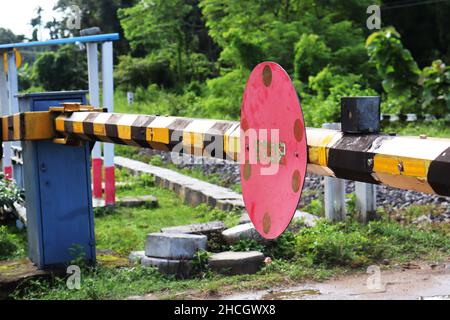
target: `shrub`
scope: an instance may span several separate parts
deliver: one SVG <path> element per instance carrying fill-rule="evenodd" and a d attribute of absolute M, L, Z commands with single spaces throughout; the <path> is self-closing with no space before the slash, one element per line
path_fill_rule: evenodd
<path fill-rule="evenodd" d="M 404 48 L 400 39 L 400 34 L 392 27 L 390 27 L 374 33 L 367 38 L 366 45 L 370 60 L 375 66 L 380 76 L 383 80 L 382 85 L 384 90 L 387 94 L 389 102 L 385 106 L 384 112 L 405 114 L 408 113 L 421 113 L 420 102 L 420 91 L 419 82 L 420 70 L 410 52 Z"/>
<path fill-rule="evenodd" d="M 434 115 L 439 118 L 443 117 L 450 113 L 450 67 L 445 65 L 441 60 L 437 60 L 432 63 L 432 65 L 423 69 L 421 76 L 420 83 L 423 87 L 422 102 L 422 108 L 424 113 Z"/>
<path fill-rule="evenodd" d="M 34 85 L 43 87 L 46 91 L 77 90 L 87 88 L 87 78 L 85 53 L 81 51 L 75 46 L 68 45 L 60 48 L 54 52 L 46 52 L 39 56 L 33 65 L 32 75 Z"/>

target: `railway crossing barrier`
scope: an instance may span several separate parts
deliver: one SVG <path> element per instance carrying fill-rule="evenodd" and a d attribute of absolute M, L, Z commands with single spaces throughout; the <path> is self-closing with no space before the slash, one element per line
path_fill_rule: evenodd
<path fill-rule="evenodd" d="M 262 63 L 253 71 L 244 94 L 241 122 L 151 115 L 121 114 L 87 105 L 83 92 L 55 93 L 19 96 L 20 112 L 2 117 L 0 122 L 1 142 L 22 141 L 25 176 L 26 204 L 28 219 L 29 257 L 41 268 L 69 262 L 74 245 L 83 252 L 88 260 L 95 261 L 95 246 L 89 164 L 91 149 L 95 142 L 125 145 L 232 160 L 240 163 L 244 200 L 252 222 L 263 237 L 272 239 L 282 232 L 289 222 L 298 204 L 306 171 L 323 176 L 450 196 L 450 139 L 439 139 L 423 137 L 404 137 L 372 133 L 346 133 L 339 130 L 311 128 L 305 128 L 298 99 L 286 73 L 275 63 Z M 259 135 L 264 128 L 273 129 L 279 136 L 266 135 Z M 278 167 L 278 171 L 264 175 L 262 169 Z M 253 130 L 259 130 L 258 135 L 251 136 Z M 257 163 L 251 163 L 252 156 L 256 157 Z"/>

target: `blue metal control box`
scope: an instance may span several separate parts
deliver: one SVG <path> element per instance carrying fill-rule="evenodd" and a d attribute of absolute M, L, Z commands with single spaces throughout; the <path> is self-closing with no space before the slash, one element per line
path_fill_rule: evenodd
<path fill-rule="evenodd" d="M 27 221 L 29 257 L 39 268 L 44 268 L 69 264 L 73 259 L 82 257 L 91 262 L 95 262 L 95 244 L 90 171 L 90 147 L 87 143 L 80 147 L 69 146 L 56 144 L 51 141 L 22 141 Z M 86 100 L 86 91 L 72 91 L 68 92 L 53 92 L 19 95 L 19 112 L 34 111 L 47 111 L 50 106 L 59 106 L 64 102 L 78 102 L 84 104 Z"/>

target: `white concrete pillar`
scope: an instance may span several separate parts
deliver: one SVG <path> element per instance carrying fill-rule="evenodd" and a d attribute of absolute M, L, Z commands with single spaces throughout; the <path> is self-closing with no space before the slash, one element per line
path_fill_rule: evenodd
<path fill-rule="evenodd" d="M 8 88 L 7 80 L 6 75 L 6 70 L 4 69 L 3 58 L 3 54 L 0 54 L 0 98 L 1 116 L 5 116 L 9 114 Z M 12 173 L 11 150 L 11 142 L 3 142 L 3 152 L 2 167 L 2 171 L 10 178 L 12 177 Z"/>
<path fill-rule="evenodd" d="M 358 216 L 358 220 L 363 223 L 367 223 L 370 220 L 376 217 L 376 211 L 377 207 L 376 200 L 376 185 L 360 182 L 355 182 L 356 205 L 356 209 Z"/>
<path fill-rule="evenodd" d="M 98 47 L 97 43 L 87 43 L 86 47 L 87 53 L 88 73 L 89 89 L 90 105 L 99 108 L 100 106 L 99 83 L 99 76 L 98 53 Z M 102 198 L 103 189 L 102 186 L 102 165 L 101 144 L 100 142 L 96 142 L 92 151 L 92 170 L 93 192 L 93 196 L 98 199 Z"/>
<path fill-rule="evenodd" d="M 113 112 L 114 108 L 114 95 L 113 72 L 113 46 L 112 42 L 106 42 L 102 44 L 102 68 L 103 90 L 103 107 L 108 109 L 108 112 Z M 105 178 L 105 205 L 115 205 L 115 180 L 114 157 L 114 144 L 106 143 L 104 145 L 104 156 Z"/>
<path fill-rule="evenodd" d="M 345 198 L 346 194 L 345 189 L 345 180 L 332 177 L 324 177 L 324 197 L 325 215 L 328 220 L 334 222 L 342 221 L 346 219 L 346 205 Z M 325 129 L 341 130 L 341 126 L 340 123 L 326 123 L 321 126 Z"/>

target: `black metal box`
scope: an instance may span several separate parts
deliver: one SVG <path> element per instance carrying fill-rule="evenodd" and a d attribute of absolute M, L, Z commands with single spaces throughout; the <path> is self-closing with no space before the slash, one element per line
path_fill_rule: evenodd
<path fill-rule="evenodd" d="M 381 100 L 379 96 L 366 96 L 362 97 L 341 97 L 341 117 L 342 131 L 345 133 L 378 133 L 380 130 L 380 106 Z"/>

